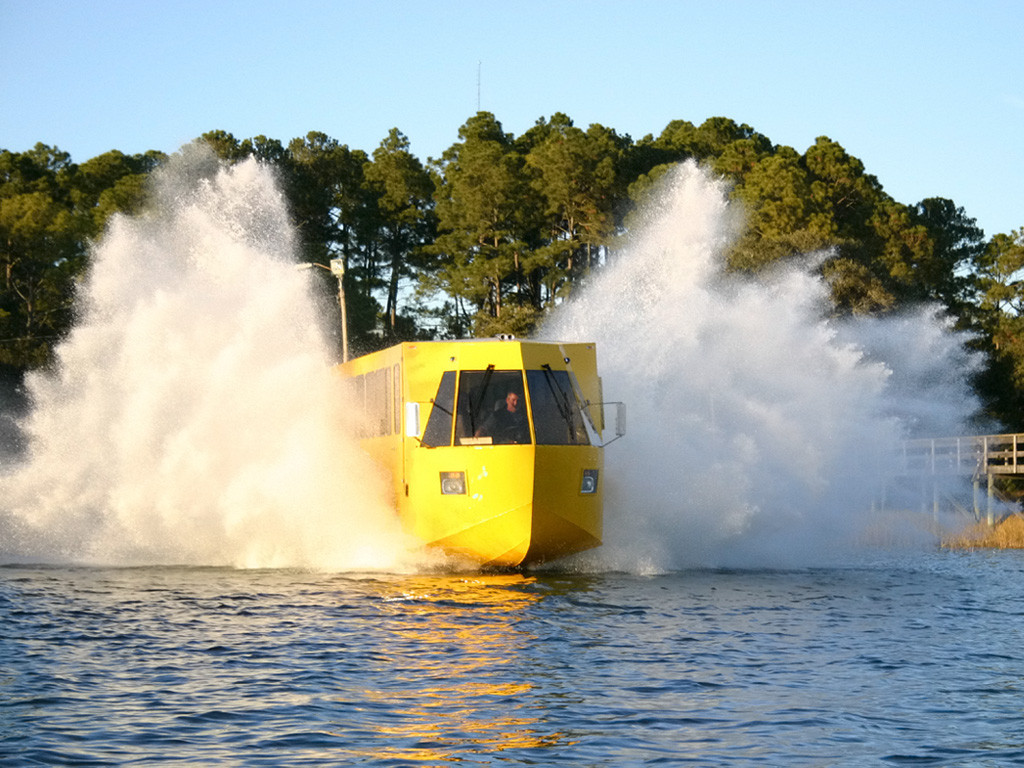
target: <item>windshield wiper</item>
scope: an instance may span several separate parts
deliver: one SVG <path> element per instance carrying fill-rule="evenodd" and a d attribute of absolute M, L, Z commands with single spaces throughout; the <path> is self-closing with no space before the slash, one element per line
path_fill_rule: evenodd
<path fill-rule="evenodd" d="M 544 372 L 545 377 L 560 415 L 565 422 L 569 430 L 569 436 L 575 441 L 576 434 L 571 405 L 566 394 L 558 384 L 550 365 L 545 363 L 541 367 Z"/>
<path fill-rule="evenodd" d="M 495 365 L 491 364 L 486 369 L 480 389 L 480 394 L 475 405 L 471 405 L 469 418 L 470 422 L 470 434 L 475 434 L 478 424 L 478 417 L 485 400 L 490 381 L 495 369 Z"/>

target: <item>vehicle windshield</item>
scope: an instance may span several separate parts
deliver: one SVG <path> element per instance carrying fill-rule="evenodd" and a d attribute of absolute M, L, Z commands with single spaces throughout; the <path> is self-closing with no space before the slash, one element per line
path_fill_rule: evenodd
<path fill-rule="evenodd" d="M 538 444 L 553 445 L 586 445 L 590 443 L 578 402 L 572 387 L 568 371 L 552 371 L 549 366 L 539 370 L 530 370 L 526 372 L 535 429 Z"/>
<path fill-rule="evenodd" d="M 462 371 L 460 375 L 456 419 L 455 435 L 457 444 L 463 445 L 482 444 L 530 444 L 531 438 L 525 398 L 522 371 L 496 371 L 492 367 L 482 371 Z"/>
<path fill-rule="evenodd" d="M 536 442 L 541 445 L 590 445 L 580 407 L 568 371 L 554 371 L 550 367 L 525 371 L 517 370 L 497 370 L 490 367 L 484 370 L 445 372 L 442 376 L 422 441 L 425 446 L 438 447 L 452 444 L 453 416 L 455 445 L 490 445 L 529 444 L 533 441 L 525 394 L 528 393 Z M 456 399 L 456 377 L 458 382 Z"/>

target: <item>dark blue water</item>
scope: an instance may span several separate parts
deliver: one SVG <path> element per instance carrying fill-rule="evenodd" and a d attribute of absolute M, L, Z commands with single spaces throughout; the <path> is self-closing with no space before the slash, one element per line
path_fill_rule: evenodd
<path fill-rule="evenodd" d="M 153 568 L 113 569 L 20 566 L 0 568 L 0 765 L 362 765 L 385 766 L 498 765 L 896 765 L 993 766 L 1024 762 L 1024 552 L 919 552 L 876 556 L 845 568 L 784 571 L 692 571 L 646 577 L 618 574 L 352 576 L 289 571 Z"/>

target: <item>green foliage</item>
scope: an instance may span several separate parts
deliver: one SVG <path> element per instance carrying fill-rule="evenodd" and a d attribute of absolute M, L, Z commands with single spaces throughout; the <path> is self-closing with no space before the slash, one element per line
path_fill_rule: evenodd
<path fill-rule="evenodd" d="M 499 319 L 509 291 L 515 291 L 514 303 L 522 303 L 527 265 L 521 258 L 534 234 L 529 227 L 531 206 L 522 154 L 515 148 L 512 139 L 490 113 L 479 112 L 458 131 L 461 141 L 449 148 L 435 165 L 435 194 L 438 236 L 431 251 L 437 258 L 436 269 L 426 284 Z"/>
<path fill-rule="evenodd" d="M 85 240 L 92 232 L 91 220 L 76 209 L 73 181 L 77 170 L 67 154 L 38 143 L 32 150 L 24 153 L 0 152 L 0 363 L 17 368 L 35 367 L 47 363 L 52 343 L 70 324 L 72 281 L 84 266 Z"/>
<path fill-rule="evenodd" d="M 993 416 L 1014 422 L 1024 395 L 1024 229 L 987 241 L 975 221 L 951 200 L 932 197 L 911 205 L 894 200 L 856 157 L 830 138 L 820 137 L 802 154 L 726 117 L 711 117 L 699 125 L 683 120 L 671 121 L 660 134 L 635 141 L 599 124 L 581 128 L 562 112 L 540 120 L 518 138 L 506 132 L 492 113 L 478 112 L 459 129 L 457 141 L 427 167 L 412 152 L 407 137 L 393 128 L 370 155 L 316 131 L 286 143 L 264 136 L 240 139 L 222 130 L 200 136 L 224 164 L 252 157 L 277 170 L 298 235 L 298 260 L 326 265 L 334 258 L 342 259 L 351 347 L 363 352 L 401 339 L 503 334 L 528 335 L 544 316 L 613 258 L 660 180 L 677 162 L 694 160 L 730 181 L 732 202 L 743 209 L 748 227 L 728 255 L 724 268 L 754 275 L 813 252 L 831 291 L 833 313 L 884 314 L 926 301 L 944 307 L 990 361 L 976 383 Z M 165 158 L 156 151 L 132 156 L 113 150 L 76 166 L 61 150 L 40 144 L 25 153 L 0 150 L 0 363 L 19 368 L 41 365 L 70 322 L 72 286 L 87 265 L 88 243 L 100 237 L 114 213 L 136 213 L 146 206 L 149 174 Z M 337 284 L 326 270 L 318 270 L 325 302 L 335 302 Z"/>
<path fill-rule="evenodd" d="M 732 196 L 742 202 L 747 216 L 748 230 L 730 255 L 730 265 L 736 269 L 755 272 L 783 259 L 836 246 L 840 243 L 830 216 L 820 200 L 813 197 L 811 180 L 797 154 L 787 146 L 777 152 L 760 156 L 739 179 Z"/>
<path fill-rule="evenodd" d="M 360 150 L 353 150 L 320 132 L 311 132 L 305 137 L 292 140 L 288 146 L 287 161 L 282 161 L 285 189 L 290 202 L 293 219 L 299 233 L 303 259 L 324 264 L 336 256 L 344 258 L 347 272 L 359 260 L 371 226 L 370 197 L 365 187 L 364 168 L 368 159 L 366 153 Z"/>
<path fill-rule="evenodd" d="M 532 333 L 540 319 L 540 311 L 529 304 L 507 306 L 501 317 L 496 317 L 484 310 L 479 311 L 473 320 L 475 335 L 479 337 L 490 337 L 502 334 L 509 334 L 521 338 L 527 337 Z"/>
<path fill-rule="evenodd" d="M 150 173 L 166 159 L 162 153 L 151 151 L 141 155 L 127 156 L 115 149 L 89 160 L 79 166 L 72 183 L 72 195 L 76 208 L 89 215 L 92 221 L 92 237 L 103 231 L 110 217 L 117 213 L 136 214 L 143 210 L 148 200 L 147 181 Z"/>
<path fill-rule="evenodd" d="M 943 198 L 929 198 L 918 203 L 913 210 L 913 220 L 925 226 L 932 241 L 933 249 L 928 270 L 923 277 L 928 298 L 945 306 L 956 316 L 970 325 L 968 318 L 972 315 L 978 291 L 976 268 L 980 267 L 986 246 L 983 232 L 967 214 L 951 200 Z"/>
<path fill-rule="evenodd" d="M 425 270 L 431 266 L 425 256 L 425 247 L 434 237 L 436 226 L 432 210 L 433 180 L 419 160 L 410 152 L 408 139 L 394 127 L 373 154 L 373 161 L 365 165 L 365 179 L 376 200 L 376 239 L 380 244 L 388 272 L 385 329 L 386 340 L 393 342 L 404 335 L 399 326 L 399 289 L 401 279 L 413 276 L 415 268 Z"/>
<path fill-rule="evenodd" d="M 247 154 L 242 148 L 240 143 L 231 133 L 220 130 L 216 130 L 202 134 L 199 140 L 206 143 L 220 159 L 230 162 L 236 162 L 245 158 Z"/>
<path fill-rule="evenodd" d="M 570 286 L 579 275 L 588 273 L 602 257 L 604 247 L 608 244 L 615 229 L 614 211 L 617 193 L 617 171 L 623 148 L 615 133 L 595 124 L 586 132 L 574 126 L 566 118 L 550 128 L 545 137 L 531 148 L 526 158 L 532 189 L 543 205 L 540 212 L 550 227 L 543 233 L 547 243 L 537 251 L 540 257 L 534 265 L 532 277 L 546 287 L 545 295 L 534 296 L 534 307 L 543 306 L 544 300 L 566 295 Z"/>
<path fill-rule="evenodd" d="M 1024 315 L 1024 242 L 1024 227 L 1009 234 L 996 234 L 989 243 L 981 259 L 978 284 L 981 292 L 981 305 L 983 309 L 1014 317 Z"/>

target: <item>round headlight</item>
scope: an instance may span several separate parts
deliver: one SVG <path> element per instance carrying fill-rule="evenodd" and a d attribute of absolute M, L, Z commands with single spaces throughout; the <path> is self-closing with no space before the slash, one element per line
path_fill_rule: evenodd
<path fill-rule="evenodd" d="M 463 472 L 440 472 L 441 491 L 443 495 L 461 495 L 466 493 L 465 476 Z"/>

